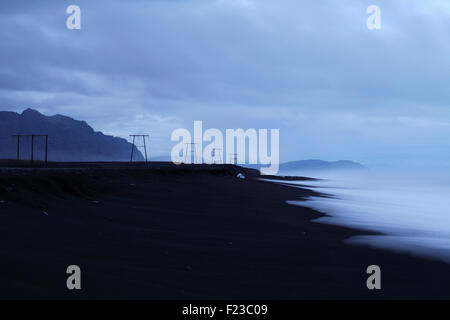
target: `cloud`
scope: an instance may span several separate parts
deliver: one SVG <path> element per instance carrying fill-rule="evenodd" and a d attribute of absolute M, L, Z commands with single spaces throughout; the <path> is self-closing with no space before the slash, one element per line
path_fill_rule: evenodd
<path fill-rule="evenodd" d="M 433 146 L 443 159 L 449 156 L 449 144 L 440 137 L 449 133 L 448 127 L 430 126 L 425 132 L 423 122 L 436 123 L 449 118 L 450 44 L 447 40 L 450 27 L 450 8 L 445 1 L 377 1 L 382 13 L 382 30 L 370 32 L 365 25 L 368 1 L 320 1 L 305 3 L 293 0 L 225 1 L 188 0 L 156 1 L 93 1 L 79 0 L 82 13 L 82 30 L 70 32 L 65 26 L 67 1 L 43 1 L 24 4 L 16 1 L 2 1 L 0 7 L 0 108 L 17 111 L 33 106 L 47 113 L 62 113 L 86 120 L 98 129 L 124 136 L 135 131 L 151 131 L 160 141 L 154 146 L 156 154 L 168 154 L 170 131 L 179 126 L 192 126 L 192 120 L 203 120 L 209 127 L 280 128 L 282 160 L 313 157 L 333 158 L 344 157 L 359 160 L 408 158 L 394 152 L 402 147 L 411 148 L 411 138 L 418 129 L 427 139 L 418 147 Z M 397 119 L 417 119 L 413 121 L 401 121 Z M 397 143 L 391 144 L 393 134 Z"/>

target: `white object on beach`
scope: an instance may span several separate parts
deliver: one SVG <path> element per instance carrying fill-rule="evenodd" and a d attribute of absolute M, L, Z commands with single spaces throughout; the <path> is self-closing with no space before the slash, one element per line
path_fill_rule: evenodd
<path fill-rule="evenodd" d="M 237 176 L 237 178 L 243 179 L 247 178 L 241 173 L 238 173 Z"/>

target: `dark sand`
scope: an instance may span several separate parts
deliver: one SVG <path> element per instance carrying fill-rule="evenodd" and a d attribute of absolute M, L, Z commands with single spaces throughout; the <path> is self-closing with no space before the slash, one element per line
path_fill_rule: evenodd
<path fill-rule="evenodd" d="M 310 209 L 287 205 L 285 200 L 295 200 L 311 195 L 312 191 L 259 181 L 255 172 L 249 170 L 244 181 L 234 176 L 243 169 L 231 166 L 177 166 L 153 162 L 148 170 L 141 166 L 131 168 L 126 164 L 52 164 L 50 169 L 0 169 L 0 239 L 1 253 L 0 276 L 0 298 L 64 298 L 223 299 L 285 299 L 450 298 L 450 266 L 443 263 L 365 247 L 345 244 L 343 239 L 366 232 L 311 222 L 322 215 Z M 82 268 L 82 291 L 66 290 L 66 267 L 74 263 Z M 382 291 L 369 291 L 366 287 L 366 266 L 378 264 L 382 270 Z M 3 162 L 1 167 L 18 166 Z"/>

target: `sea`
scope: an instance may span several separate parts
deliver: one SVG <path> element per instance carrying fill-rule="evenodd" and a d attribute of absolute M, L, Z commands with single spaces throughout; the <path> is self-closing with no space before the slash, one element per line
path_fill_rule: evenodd
<path fill-rule="evenodd" d="M 450 263 L 450 174 L 446 171 L 430 171 L 415 169 L 413 170 L 366 170 L 359 172 L 290 172 L 286 175 L 297 175 L 314 177 L 320 179 L 315 181 L 300 181 L 292 183 L 303 188 L 307 188 L 327 195 L 327 197 L 310 197 L 306 201 L 288 200 L 288 204 L 312 208 L 327 215 L 318 219 L 314 222 L 353 227 L 359 229 L 374 231 L 381 235 L 363 235 L 349 238 L 346 242 L 361 244 L 443 261 Z"/>

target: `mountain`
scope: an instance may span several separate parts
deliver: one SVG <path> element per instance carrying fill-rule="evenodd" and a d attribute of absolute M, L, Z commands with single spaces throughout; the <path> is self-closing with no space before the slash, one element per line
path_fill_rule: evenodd
<path fill-rule="evenodd" d="M 361 170 L 365 168 L 364 166 L 356 162 L 351 161 L 347 160 L 343 160 L 330 162 L 316 159 L 310 160 L 302 160 L 283 163 L 280 166 L 280 171 L 285 172 L 297 171 L 302 172 L 315 172 L 322 171 L 320 172 L 329 171 L 344 171 Z"/>
<path fill-rule="evenodd" d="M 48 161 L 129 161 L 131 152 L 132 145 L 126 140 L 121 138 L 105 135 L 101 132 L 97 132 L 85 122 L 76 120 L 62 115 L 46 116 L 33 109 L 27 109 L 20 114 L 15 112 L 8 112 L 4 111 L 0 112 L 0 159 L 15 159 L 17 154 L 17 140 L 11 135 L 18 134 L 48 134 Z M 35 137 L 35 160 L 44 159 L 45 149 L 45 138 Z M 20 155 L 21 159 L 30 159 L 31 147 L 31 138 L 21 138 L 21 151 Z M 144 159 L 141 153 L 135 148 L 135 161 L 141 161 Z"/>

